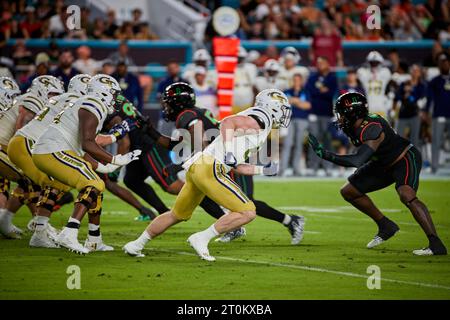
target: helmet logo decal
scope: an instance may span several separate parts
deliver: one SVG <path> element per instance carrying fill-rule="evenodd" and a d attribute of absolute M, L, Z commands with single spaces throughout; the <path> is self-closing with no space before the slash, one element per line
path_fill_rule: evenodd
<path fill-rule="evenodd" d="M 14 86 L 12 81 L 8 79 L 4 79 L 3 82 L 4 87 L 8 89 L 14 89 Z"/>
<path fill-rule="evenodd" d="M 112 81 L 106 77 L 100 77 L 99 80 L 100 83 L 106 84 L 110 86 L 111 87 L 112 87 L 114 83 L 112 82 L 114 81 Z"/>
<path fill-rule="evenodd" d="M 278 92 L 274 91 L 272 92 L 270 92 L 269 95 L 272 99 L 277 100 L 281 103 L 285 103 L 289 102 Z"/>

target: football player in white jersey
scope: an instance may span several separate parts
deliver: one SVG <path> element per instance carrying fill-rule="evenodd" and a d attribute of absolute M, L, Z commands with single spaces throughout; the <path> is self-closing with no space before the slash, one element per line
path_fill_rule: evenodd
<path fill-rule="evenodd" d="M 384 60 L 381 54 L 376 51 L 371 51 L 368 55 L 366 59 L 370 66 L 366 67 L 362 67 L 357 70 L 358 79 L 360 80 L 365 91 L 368 102 L 369 111 L 385 117 L 389 116 L 389 112 L 392 108 L 392 103 L 390 103 L 386 94 L 386 90 L 390 81 L 392 76 L 390 70 L 382 65 Z"/>
<path fill-rule="evenodd" d="M 210 70 L 209 68 L 212 59 L 210 53 L 205 49 L 199 49 L 194 52 L 193 57 L 193 63 L 187 64 L 182 74 L 182 78 L 186 80 L 191 84 L 195 82 L 195 66 L 202 66 L 207 69 L 206 79 L 206 83 L 213 88 L 217 88 L 217 74 L 215 70 Z"/>
<path fill-rule="evenodd" d="M 268 89 L 259 93 L 256 97 L 254 106 L 233 116 L 223 119 L 220 126 L 220 135 L 202 151 L 195 154 L 182 165 L 186 171 L 186 182 L 178 196 L 172 210 L 157 217 L 147 228 L 139 238 L 126 244 L 123 249 L 128 254 L 134 256 L 142 256 L 141 251 L 147 242 L 164 232 L 173 225 L 190 219 L 193 212 L 205 196 L 227 209 L 230 213 L 221 217 L 206 230 L 191 235 L 187 240 L 201 258 L 212 262 L 216 259 L 209 255 L 208 246 L 209 241 L 221 234 L 234 230 L 252 221 L 256 217 L 255 205 L 235 183 L 228 177 L 227 173 L 232 170 L 244 175 L 276 175 L 278 168 L 276 163 L 271 162 L 266 166 L 258 166 L 245 163 L 250 154 L 256 152 L 265 142 L 272 128 L 287 127 L 290 121 L 291 109 L 287 97 L 278 89 Z"/>
<path fill-rule="evenodd" d="M 238 64 L 235 71 L 234 78 L 233 106 L 233 114 L 237 113 L 246 109 L 252 106 L 255 94 L 253 90 L 254 83 L 258 74 L 258 70 L 256 66 L 252 63 L 247 62 L 248 53 L 245 48 L 239 46 L 238 57 Z"/>
<path fill-rule="evenodd" d="M 61 231 L 56 240 L 57 244 L 77 253 L 84 254 L 97 250 L 111 250 L 113 247 L 106 247 L 103 243 L 99 225 L 102 206 L 102 194 L 105 187 L 104 183 L 94 170 L 103 173 L 113 172 L 119 167 L 139 158 L 140 149 L 123 155 L 112 155 L 104 150 L 96 141 L 96 136 L 100 131 L 107 116 L 114 112 L 114 105 L 117 95 L 121 90 L 117 81 L 109 75 L 100 74 L 92 77 L 88 85 L 88 94 L 66 105 L 53 120 L 53 122 L 35 144 L 33 150 L 33 162 L 39 169 L 55 179 L 79 191 L 72 215 L 65 228 Z M 78 231 L 82 219 L 87 212 L 89 213 L 89 232 L 85 247 L 78 242 Z"/>
<path fill-rule="evenodd" d="M 10 181 L 15 181 L 22 186 L 15 189 L 16 195 L 19 193 L 24 197 L 26 187 L 30 182 L 23 175 L 22 171 L 11 162 L 7 154 L 7 146 L 11 138 L 15 132 L 18 115 L 18 105 L 14 104 L 14 99 L 20 94 L 20 90 L 16 82 L 12 79 L 8 77 L 0 77 L 0 233 L 9 238 L 19 238 L 22 231 L 12 224 L 12 219 L 16 210 L 7 205 L 14 192 L 9 194 Z M 34 211 L 34 206 L 30 209 Z M 20 203 L 17 207 L 20 207 Z"/>
<path fill-rule="evenodd" d="M 280 66 L 281 64 L 280 70 L 278 76 L 279 79 L 284 82 L 283 87 L 287 89 L 292 88 L 293 84 L 293 76 L 296 74 L 301 74 L 305 84 L 309 75 L 309 71 L 306 67 L 298 65 L 301 59 L 299 52 L 293 47 L 290 46 L 283 49 L 280 56 L 279 60 Z"/>
<path fill-rule="evenodd" d="M 265 62 L 264 67 L 264 72 L 263 76 L 256 77 L 254 89 L 255 93 L 268 89 L 273 88 L 277 89 L 282 90 L 288 89 L 285 87 L 285 82 L 278 78 L 280 67 L 278 60 L 270 59 Z"/>

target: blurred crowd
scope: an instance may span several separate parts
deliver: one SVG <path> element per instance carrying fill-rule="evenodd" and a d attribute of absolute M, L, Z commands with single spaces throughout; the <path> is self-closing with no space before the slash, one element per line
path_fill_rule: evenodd
<path fill-rule="evenodd" d="M 80 7 L 80 28 L 75 30 L 70 30 L 66 22 L 69 15 L 67 12 L 67 6 L 64 0 L 0 0 L 0 43 L 11 38 L 21 39 L 38 38 L 95 39 L 112 39 L 127 40 L 131 39 L 140 40 L 154 40 L 158 38 L 151 29 L 148 23 L 142 20 L 142 13 L 141 9 L 137 8 L 132 11 L 132 19 L 119 24 L 114 10 L 109 10 L 105 17 L 92 18 L 90 8 L 86 7 Z"/>
<path fill-rule="evenodd" d="M 307 0 L 241 0 L 238 12 L 241 19 L 241 25 L 238 35 L 241 39 L 252 40 L 291 40 L 328 35 L 334 35 L 346 40 L 364 40 L 369 41 L 392 40 L 402 40 L 411 41 L 423 39 L 439 39 L 443 41 L 450 39 L 450 2 L 443 0 L 426 0 L 416 5 L 412 0 L 375 0 L 371 1 L 353 0 L 323 0 L 323 9 L 318 6 L 319 1 Z M 366 23 L 369 18 L 366 10 L 369 4 L 379 5 L 381 16 L 381 28 L 371 29 L 367 28 Z M 199 2 L 213 10 L 220 5 L 220 1 L 198 0 Z"/>

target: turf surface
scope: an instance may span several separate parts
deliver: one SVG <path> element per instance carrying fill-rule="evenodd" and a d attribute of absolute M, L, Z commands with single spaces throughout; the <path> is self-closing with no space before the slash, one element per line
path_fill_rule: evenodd
<path fill-rule="evenodd" d="M 399 223 L 401 230 L 393 239 L 373 250 L 366 249 L 365 245 L 376 232 L 376 226 L 362 214 L 349 207 L 340 197 L 338 191 L 343 181 L 301 181 L 276 180 L 272 182 L 260 181 L 256 183 L 256 196 L 287 212 L 303 214 L 307 220 L 305 237 L 300 246 L 291 246 L 288 231 L 279 224 L 259 218 L 247 226 L 247 237 L 229 244 L 212 243 L 209 251 L 219 259 L 213 263 L 205 262 L 193 255 L 191 249 L 185 241 L 189 235 L 210 225 L 214 221 L 199 208 L 190 222 L 180 224 L 146 246 L 146 258 L 127 257 L 120 249 L 122 245 L 138 236 L 143 230 L 147 223 L 133 221 L 137 211 L 109 194 L 105 195 L 102 228 L 105 242 L 116 246 L 116 251 L 111 253 L 94 253 L 81 257 L 62 249 L 52 250 L 28 248 L 29 233 L 21 240 L 0 239 L 0 299 L 450 299 L 450 257 L 414 257 L 410 251 L 427 245 L 426 238 L 408 211 L 398 200 L 393 187 L 373 195 L 375 202 L 390 218 Z M 422 181 L 419 196 L 428 204 L 442 240 L 450 247 L 450 181 Z M 67 267 L 75 264 L 81 269 L 81 290 L 67 290 Z M 367 267 L 376 264 L 381 270 L 381 289 L 368 290 L 367 284 Z M 53 215 L 52 224 L 59 229 L 64 225 L 73 206 L 68 205 Z M 22 209 L 14 220 L 17 226 L 24 228 L 30 217 L 26 209 Z M 173 203 L 174 197 L 157 191 L 169 205 Z M 80 233 L 80 242 L 85 237 L 87 224 L 84 220 Z"/>

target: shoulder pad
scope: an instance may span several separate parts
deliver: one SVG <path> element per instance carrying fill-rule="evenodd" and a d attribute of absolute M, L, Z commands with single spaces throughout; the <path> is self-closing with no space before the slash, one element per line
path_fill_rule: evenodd
<path fill-rule="evenodd" d="M 378 139 L 383 131 L 383 128 L 381 124 L 377 122 L 373 121 L 374 122 L 368 122 L 362 126 L 359 135 L 359 139 L 361 143 L 362 143 L 369 140 L 374 140 Z"/>
<path fill-rule="evenodd" d="M 22 95 L 17 98 L 16 104 L 23 107 L 32 112 L 37 114 L 40 110 L 44 109 L 44 104 L 37 96 L 32 93 L 29 92 Z"/>
<path fill-rule="evenodd" d="M 239 113 L 237 114 L 242 115 L 256 117 L 260 120 L 259 123 L 264 125 L 263 129 L 271 128 L 272 126 L 272 119 L 271 115 L 268 114 L 268 112 L 261 108 L 256 107 L 252 107 Z"/>
<path fill-rule="evenodd" d="M 75 104 L 79 106 L 79 108 L 89 111 L 95 115 L 96 115 L 99 120 L 103 120 L 107 115 L 107 110 L 102 101 L 95 97 L 91 96 L 84 96 L 77 100 L 76 100 Z"/>
<path fill-rule="evenodd" d="M 199 120 L 199 118 L 198 113 L 191 109 L 187 109 L 183 111 L 177 116 L 176 123 L 176 128 L 179 129 L 188 129 L 191 122 L 195 120 Z"/>

